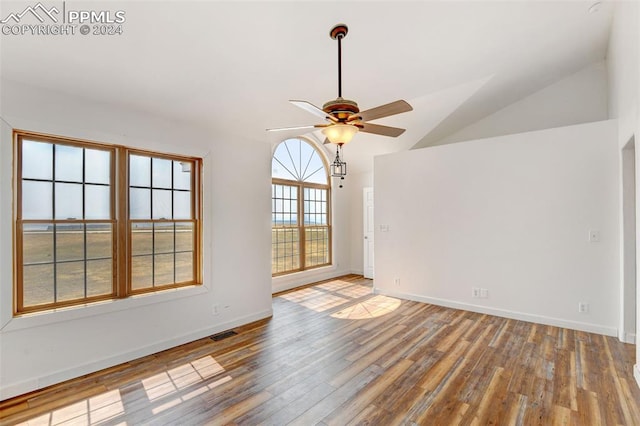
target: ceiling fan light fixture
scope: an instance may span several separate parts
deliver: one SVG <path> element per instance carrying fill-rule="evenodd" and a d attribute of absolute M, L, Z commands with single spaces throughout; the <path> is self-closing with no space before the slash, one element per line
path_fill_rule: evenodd
<path fill-rule="evenodd" d="M 323 128 L 322 132 L 330 142 L 334 144 L 341 145 L 348 144 L 353 138 L 358 131 L 358 128 L 354 125 L 341 123 L 337 123 L 324 128 Z"/>
<path fill-rule="evenodd" d="M 336 156 L 334 161 L 331 165 L 331 177 L 339 177 L 343 180 L 347 173 L 347 163 L 341 160 L 339 153 L 340 149 L 339 144 L 336 148 Z M 342 187 L 342 184 L 339 186 Z"/>

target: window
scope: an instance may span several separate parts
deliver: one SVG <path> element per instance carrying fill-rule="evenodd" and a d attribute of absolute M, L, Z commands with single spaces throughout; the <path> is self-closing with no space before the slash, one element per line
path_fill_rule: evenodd
<path fill-rule="evenodd" d="M 290 139 L 278 144 L 272 160 L 272 275 L 278 275 L 327 265 L 331 263 L 330 188 L 327 164 L 320 152 L 307 141 L 300 139 Z"/>
<path fill-rule="evenodd" d="M 194 262 L 194 247 L 195 225 L 192 198 L 191 163 L 168 158 L 159 158 L 131 153 L 129 157 L 129 214 L 131 250 L 131 288 L 132 292 L 179 283 L 192 283 L 195 277 Z"/>
<path fill-rule="evenodd" d="M 107 299 L 127 297 L 132 294 L 179 286 L 200 283 L 199 181 L 200 159 L 134 151 L 126 148 L 21 132 L 16 132 L 17 173 L 15 313 L 22 313 L 49 309 Z M 128 178 L 118 180 L 119 175 Z"/>

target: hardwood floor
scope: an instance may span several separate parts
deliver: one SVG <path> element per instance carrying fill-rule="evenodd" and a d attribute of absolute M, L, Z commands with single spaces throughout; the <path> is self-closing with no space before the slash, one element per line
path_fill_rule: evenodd
<path fill-rule="evenodd" d="M 633 379 L 634 346 L 621 343 L 615 338 L 440 307 L 371 294 L 371 281 L 355 276 L 349 276 L 274 296 L 274 318 L 235 329 L 238 334 L 219 341 L 206 338 L 17 398 L 0 403 L 0 424 L 82 424 L 133 425 L 202 424 L 339 425 L 360 424 L 383 425 L 513 424 L 640 425 L 640 390 Z"/>

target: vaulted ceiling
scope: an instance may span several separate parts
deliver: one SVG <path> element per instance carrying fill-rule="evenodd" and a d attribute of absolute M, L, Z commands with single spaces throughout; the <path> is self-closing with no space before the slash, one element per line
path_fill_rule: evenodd
<path fill-rule="evenodd" d="M 322 1 L 194 2 L 180 1 L 96 2 L 72 3 L 87 9 L 124 10 L 126 15 L 122 36 L 1 36 L 1 78 L 47 88 L 122 108 L 144 111 L 262 143 L 271 143 L 296 133 L 266 133 L 265 128 L 316 123 L 316 118 L 286 102 L 290 99 L 303 99 L 319 105 L 337 96 L 337 45 L 327 34 L 335 23 L 345 22 L 350 31 L 343 43 L 343 97 L 356 100 L 362 109 L 404 98 L 414 106 L 414 111 L 378 121 L 378 123 L 408 128 L 398 140 L 360 133 L 349 146 L 349 160 L 407 148 L 441 138 L 593 62 L 605 58 L 613 5 L 604 2 L 598 14 L 587 11 L 594 1 L 570 1 L 418 1 L 410 2 Z M 2 1 L 0 13 L 2 17 L 30 3 Z"/>

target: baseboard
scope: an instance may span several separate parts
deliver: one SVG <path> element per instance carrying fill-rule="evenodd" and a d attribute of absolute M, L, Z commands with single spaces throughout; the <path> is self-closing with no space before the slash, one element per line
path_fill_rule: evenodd
<path fill-rule="evenodd" d="M 634 333 L 625 332 L 624 335 L 624 340 L 623 340 L 625 343 L 634 344 L 636 343 L 636 334 Z"/>
<path fill-rule="evenodd" d="M 633 369 L 634 373 L 634 377 L 636 381 L 636 383 L 640 388 L 640 368 L 638 364 L 635 364 Z"/>
<path fill-rule="evenodd" d="M 587 323 L 526 313 L 470 304 L 450 300 L 397 292 L 391 292 L 381 289 L 376 288 L 373 292 L 389 296 L 447 307 L 512 319 L 565 328 L 582 331 L 617 337 L 619 332 L 616 328 L 604 326 L 597 324 Z"/>
<path fill-rule="evenodd" d="M 162 351 L 236 327 L 270 317 L 273 313 L 272 308 L 210 327 L 205 327 L 193 332 L 152 344 L 130 351 L 124 352 L 69 369 L 59 371 L 43 377 L 29 379 L 18 383 L 3 385 L 0 391 L 0 401 L 7 399 L 88 374 L 126 362 Z"/>

